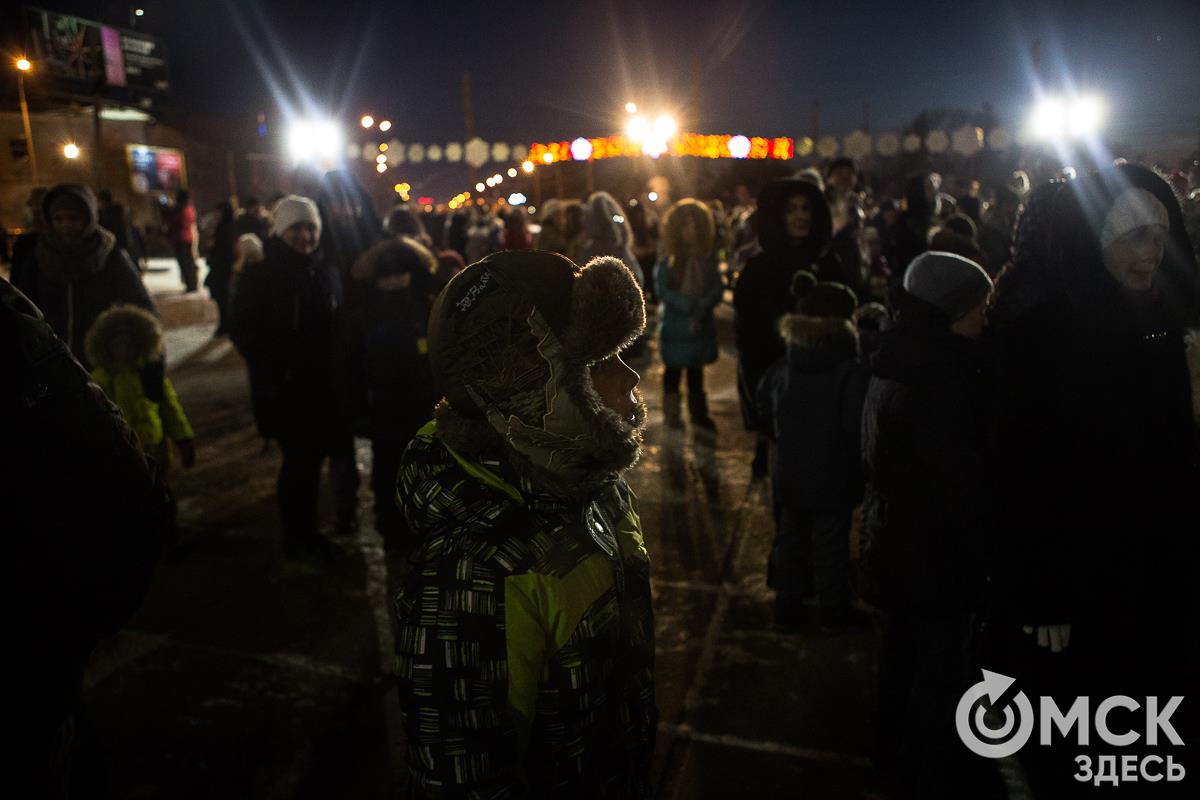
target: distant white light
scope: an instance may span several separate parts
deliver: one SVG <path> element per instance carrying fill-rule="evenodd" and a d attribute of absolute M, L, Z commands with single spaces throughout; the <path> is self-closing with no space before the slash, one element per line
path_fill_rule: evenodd
<path fill-rule="evenodd" d="M 619 225 L 625 223 L 625 218 L 619 214 L 617 215 L 613 215 L 612 220 L 614 223 Z"/>
<path fill-rule="evenodd" d="M 573 159 L 579 161 L 586 161 L 591 157 L 593 150 L 593 146 L 589 139 L 580 137 L 571 142 L 570 151 Z"/>
<path fill-rule="evenodd" d="M 676 121 L 669 115 L 663 114 L 656 119 L 654 125 L 654 134 L 663 139 L 668 139 L 676 134 L 678 127 Z"/>
<path fill-rule="evenodd" d="M 301 120 L 292 125 L 287 138 L 287 146 L 289 153 L 294 161 L 335 161 L 344 150 L 341 132 L 333 122 L 328 120 Z"/>
<path fill-rule="evenodd" d="M 626 126 L 625 133 L 627 138 L 636 143 L 640 143 L 644 141 L 650 133 L 650 125 L 644 117 L 638 116 L 631 119 Z"/>
<path fill-rule="evenodd" d="M 359 122 L 364 129 L 368 129 L 374 126 L 375 122 L 374 118 L 370 115 L 364 115 Z"/>
<path fill-rule="evenodd" d="M 390 121 L 385 119 L 379 123 L 379 130 L 382 132 L 386 132 L 391 129 L 392 125 Z"/>
<path fill-rule="evenodd" d="M 387 165 L 384 163 L 378 163 L 376 167 L 376 171 L 382 175 L 387 169 Z"/>
<path fill-rule="evenodd" d="M 136 9 L 135 9 L 134 13 L 136 17 L 143 17 L 145 13 L 144 9 L 138 8 Z"/>
<path fill-rule="evenodd" d="M 659 196 L 657 192 L 652 191 L 648 193 L 648 199 L 652 202 L 657 202 Z"/>
<path fill-rule="evenodd" d="M 517 168 L 510 168 L 506 171 L 509 178 L 513 178 L 517 177 L 518 173 Z"/>
<path fill-rule="evenodd" d="M 491 177 L 488 177 L 485 182 L 488 188 L 495 186 L 495 182 L 493 178 Z"/>
<path fill-rule="evenodd" d="M 523 193 L 515 192 L 508 196 L 507 200 L 510 205 L 521 205 L 527 202 L 527 198 Z"/>
<path fill-rule="evenodd" d="M 79 157 L 80 153 L 80 149 L 75 143 L 67 143 L 63 149 L 63 154 L 65 158 L 73 160 Z"/>
<path fill-rule="evenodd" d="M 475 186 L 476 192 L 483 192 L 486 188 L 484 182 L 478 182 Z"/>
<path fill-rule="evenodd" d="M 627 113 L 632 114 L 636 114 L 638 109 L 637 104 L 631 101 L 625 104 L 625 109 Z"/>
<path fill-rule="evenodd" d="M 1029 133 L 1036 138 L 1047 141 L 1060 141 L 1066 139 L 1079 139 L 1096 135 L 1101 129 L 1104 116 L 1104 104 L 1099 97 L 1089 95 L 1067 98 L 1050 96 L 1042 99 L 1035 107 L 1029 118 Z"/>
<path fill-rule="evenodd" d="M 748 157 L 751 149 L 751 143 L 748 137 L 741 135 L 734 135 L 728 142 L 728 148 L 731 156 L 736 159 L 743 159 Z"/>

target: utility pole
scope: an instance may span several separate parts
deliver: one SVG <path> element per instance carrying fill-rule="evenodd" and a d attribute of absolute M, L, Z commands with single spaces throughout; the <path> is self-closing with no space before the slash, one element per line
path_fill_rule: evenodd
<path fill-rule="evenodd" d="M 23 59 L 18 62 L 18 79 L 19 99 L 25 138 L 27 145 L 27 150 L 30 162 L 32 178 L 32 183 L 36 186 L 39 182 L 39 175 L 28 107 L 26 97 L 24 81 L 25 73 L 30 68 L 28 61 Z"/>
<path fill-rule="evenodd" d="M 93 150 L 92 154 L 93 174 L 93 183 L 96 190 L 102 189 L 102 153 L 101 130 L 101 107 L 98 99 L 93 106 Z"/>

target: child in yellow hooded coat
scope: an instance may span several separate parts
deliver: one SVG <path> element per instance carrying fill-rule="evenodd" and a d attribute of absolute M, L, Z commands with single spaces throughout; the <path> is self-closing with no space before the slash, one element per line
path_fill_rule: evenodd
<path fill-rule="evenodd" d="M 162 328 L 154 315 L 138 307 L 123 305 L 111 308 L 101 314 L 87 334 L 86 351 L 91 362 L 96 365 L 90 376 L 120 409 L 127 422 L 137 435 L 145 452 L 156 459 L 163 468 L 171 461 L 170 444 L 174 443 L 184 468 L 191 468 L 194 463 L 193 431 L 170 381 L 164 373 Z"/>

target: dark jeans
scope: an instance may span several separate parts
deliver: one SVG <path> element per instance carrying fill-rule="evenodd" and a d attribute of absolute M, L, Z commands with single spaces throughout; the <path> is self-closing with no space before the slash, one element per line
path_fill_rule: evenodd
<path fill-rule="evenodd" d="M 374 511 L 377 530 L 384 539 L 403 538 L 408 530 L 396 499 L 396 481 L 404 451 L 409 441 L 396 441 L 377 439 L 372 441 L 373 462 L 371 480 L 371 486 L 374 498 Z"/>
<path fill-rule="evenodd" d="M 185 286 L 186 291 L 191 292 L 198 290 L 198 267 L 193 256 L 193 245 L 189 242 L 176 242 L 174 246 L 175 255 L 179 265 L 181 278 Z"/>
<path fill-rule="evenodd" d="M 970 674 L 973 616 L 965 614 L 936 618 L 897 613 L 885 613 L 882 618 L 882 645 L 879 658 L 879 692 L 878 749 L 879 765 L 892 781 L 895 798 L 918 798 L 926 800 L 983 796 L 966 790 L 974 782 L 968 774 L 972 756 L 960 740 L 955 729 L 955 712 L 960 697 L 975 680 Z"/>
<path fill-rule="evenodd" d="M 663 374 L 663 388 L 665 393 L 678 393 L 680 389 L 681 379 L 686 368 L 688 396 L 702 396 L 705 391 L 703 366 L 692 366 L 687 368 L 673 367 L 665 367 Z"/>
<path fill-rule="evenodd" d="M 231 276 L 227 271 L 213 272 L 210 267 L 210 273 L 206 281 L 210 296 L 218 308 L 218 321 L 217 332 L 227 332 L 230 328 L 230 316 L 232 307 L 229 289 Z"/>
<path fill-rule="evenodd" d="M 318 536 L 318 501 L 322 463 L 327 457 L 330 462 L 330 479 L 334 494 L 338 519 L 353 516 L 357 505 L 357 490 L 359 482 L 354 454 L 353 438 L 348 437 L 331 453 L 307 440 L 288 440 L 280 442 L 283 458 L 277 484 L 277 496 L 284 533 L 285 545 L 310 540 Z"/>
<path fill-rule="evenodd" d="M 777 531 L 770 557 L 771 583 L 782 603 L 795 603 L 814 593 L 820 609 L 836 612 L 848 610 L 850 603 L 849 576 L 849 536 L 852 524 L 853 510 L 806 512 L 790 508 L 783 502 L 776 506 L 779 515 Z"/>

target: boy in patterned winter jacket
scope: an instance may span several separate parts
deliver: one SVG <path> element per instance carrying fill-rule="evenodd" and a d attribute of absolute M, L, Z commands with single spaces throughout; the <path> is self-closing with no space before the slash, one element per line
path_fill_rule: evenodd
<path fill-rule="evenodd" d="M 633 275 L 616 259 L 598 257 L 581 269 L 562 256 L 533 250 L 495 253 L 456 276 L 434 305 L 428 330 L 432 365 L 446 397 L 406 451 L 398 480 L 398 501 L 420 543 L 413 570 L 396 600 L 398 658 L 412 797 L 649 797 L 649 771 L 657 719 L 653 683 L 653 638 L 649 570 L 635 499 L 621 476 L 638 458 L 646 411 L 635 389 L 639 377 L 617 355 L 644 329 L 644 301 Z"/>

